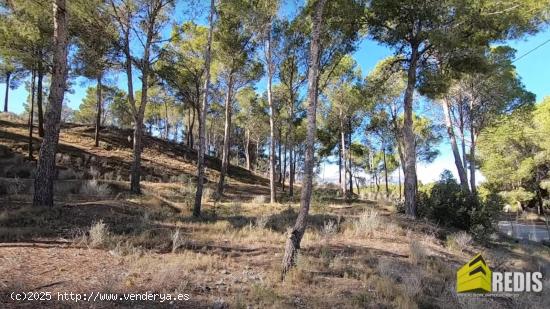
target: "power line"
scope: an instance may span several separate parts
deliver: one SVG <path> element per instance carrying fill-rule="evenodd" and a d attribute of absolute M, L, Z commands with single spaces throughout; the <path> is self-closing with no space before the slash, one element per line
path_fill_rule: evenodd
<path fill-rule="evenodd" d="M 512 63 L 513 63 L 523 58 L 531 53 L 537 49 L 541 47 L 549 42 L 550 42 L 550 39 L 548 39 L 534 48 L 530 50 L 522 55 L 513 60 Z"/>

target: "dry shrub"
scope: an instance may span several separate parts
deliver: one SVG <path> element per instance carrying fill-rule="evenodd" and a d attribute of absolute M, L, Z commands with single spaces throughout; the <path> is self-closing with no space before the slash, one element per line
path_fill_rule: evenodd
<path fill-rule="evenodd" d="M 406 295 L 413 299 L 422 292 L 422 285 L 421 278 L 415 271 L 411 271 L 405 276 L 404 277 L 402 281 L 402 289 Z"/>
<path fill-rule="evenodd" d="M 264 195 L 258 195 L 254 197 L 251 201 L 253 204 L 257 204 L 260 205 L 264 204 L 266 199 Z"/>
<path fill-rule="evenodd" d="M 23 181 L 20 178 L 16 177 L 17 178 L 13 178 L 13 180 L 8 183 L 7 188 L 6 190 L 8 194 L 13 195 L 17 195 L 23 192 L 25 187 L 25 185 Z"/>
<path fill-rule="evenodd" d="M 115 174 L 112 170 L 111 172 L 108 172 L 103 175 L 103 179 L 106 180 L 115 180 Z"/>
<path fill-rule="evenodd" d="M 242 211 L 242 204 L 239 202 L 232 202 L 228 204 L 228 208 L 229 208 L 231 214 L 235 215 L 239 215 Z"/>
<path fill-rule="evenodd" d="M 262 215 L 256 219 L 256 227 L 260 229 L 262 229 L 266 228 L 268 221 L 269 223 L 270 216 L 268 215 Z"/>
<path fill-rule="evenodd" d="M 110 237 L 110 233 L 106 224 L 101 220 L 90 227 L 89 234 L 89 247 L 96 248 L 105 247 L 108 245 Z"/>
<path fill-rule="evenodd" d="M 249 297 L 256 303 L 262 307 L 270 306 L 275 305 L 279 301 L 280 297 L 275 290 L 271 287 L 261 284 L 253 284 L 250 291 Z"/>
<path fill-rule="evenodd" d="M 100 175 L 100 171 L 97 167 L 93 166 L 91 166 L 88 172 L 88 173 L 94 180 L 98 179 Z"/>
<path fill-rule="evenodd" d="M 93 180 L 85 181 L 82 185 L 80 189 L 80 194 L 94 196 L 106 196 L 111 194 L 112 193 L 108 185 L 109 184 L 100 184 L 97 180 Z"/>
<path fill-rule="evenodd" d="M 140 257 L 144 254 L 144 250 L 140 247 L 138 247 L 134 246 L 130 240 L 124 240 L 126 241 L 121 241 L 117 242 L 115 246 L 110 252 L 111 253 L 116 256 L 132 256 L 136 258 Z"/>
<path fill-rule="evenodd" d="M 378 298 L 391 301 L 394 297 L 401 292 L 396 288 L 395 282 L 389 278 L 379 277 L 373 277 L 371 280 L 375 293 Z"/>
<path fill-rule="evenodd" d="M 150 289 L 156 292 L 169 293 L 189 293 L 190 287 L 191 285 L 188 277 L 186 272 L 182 271 L 181 267 L 182 266 L 176 263 L 172 263 L 167 265 L 162 265 L 161 268 L 153 272 L 150 284 L 148 284 Z"/>
<path fill-rule="evenodd" d="M 378 273 L 379 273 L 381 277 L 389 278 L 393 280 L 397 280 L 399 279 L 401 274 L 400 273 L 399 268 L 397 268 L 394 262 L 389 258 L 381 258 L 378 263 L 377 267 Z"/>
<path fill-rule="evenodd" d="M 192 197 L 194 198 L 196 191 L 196 184 L 191 180 L 181 184 L 181 186 L 179 189 L 179 193 L 183 195 Z"/>
<path fill-rule="evenodd" d="M 320 233 L 326 237 L 331 236 L 337 233 L 338 229 L 338 227 L 335 221 L 331 220 L 330 220 L 323 222 L 323 226 Z"/>
<path fill-rule="evenodd" d="M 422 264 L 426 260 L 427 256 L 426 250 L 424 248 L 421 243 L 415 240 L 412 240 L 409 245 L 410 253 L 409 260 L 414 264 Z"/>
<path fill-rule="evenodd" d="M 373 210 L 367 210 L 362 213 L 359 216 L 353 223 L 353 229 L 356 235 L 365 236 L 373 236 L 374 232 L 379 228 L 382 223 L 382 219 L 377 211 Z"/>
<path fill-rule="evenodd" d="M 176 229 L 172 234 L 172 253 L 175 253 L 177 249 L 185 245 L 185 240 L 183 237 L 183 235 L 180 229 Z"/>
<path fill-rule="evenodd" d="M 215 190 L 212 189 L 208 187 L 205 187 L 203 190 L 203 200 L 206 201 L 210 201 L 215 200 Z"/>
<path fill-rule="evenodd" d="M 384 224 L 384 228 L 386 235 L 391 236 L 395 236 L 399 235 L 400 236 L 404 236 L 406 233 L 404 229 L 402 227 L 395 223 L 391 222 Z"/>
<path fill-rule="evenodd" d="M 72 168 L 68 168 L 68 169 L 59 170 L 58 176 L 57 179 L 60 180 L 80 179 L 84 178 L 83 177 L 83 173 L 81 172 L 77 172 L 73 169 Z"/>
<path fill-rule="evenodd" d="M 414 300 L 410 297 L 407 295 L 400 294 L 395 297 L 395 299 L 393 303 L 393 307 L 399 309 L 414 309 L 418 308 L 418 306 Z"/>
<path fill-rule="evenodd" d="M 464 231 L 459 231 L 461 232 L 450 234 L 452 235 L 447 236 L 446 242 L 446 246 L 449 250 L 454 251 L 461 252 L 472 244 L 472 236 L 468 234 L 468 233 Z"/>

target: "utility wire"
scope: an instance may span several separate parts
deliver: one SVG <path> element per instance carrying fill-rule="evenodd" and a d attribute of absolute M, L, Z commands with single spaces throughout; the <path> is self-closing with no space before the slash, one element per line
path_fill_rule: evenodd
<path fill-rule="evenodd" d="M 550 39 L 548 39 L 534 48 L 530 50 L 522 55 L 513 60 L 512 63 L 513 63 L 523 58 L 531 53 L 537 49 L 541 47 L 549 42 L 550 42 Z"/>

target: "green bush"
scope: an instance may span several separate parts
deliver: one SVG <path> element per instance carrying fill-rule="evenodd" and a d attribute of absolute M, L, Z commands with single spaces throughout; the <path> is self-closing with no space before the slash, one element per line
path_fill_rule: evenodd
<path fill-rule="evenodd" d="M 485 191 L 477 197 L 472 196 L 469 191 L 464 190 L 449 171 L 444 171 L 441 175 L 440 180 L 433 184 L 421 187 L 418 193 L 418 216 L 425 217 L 444 226 L 450 226 L 470 231 L 477 239 L 482 238 L 492 230 L 492 218 L 497 211 L 501 208 L 502 202 L 498 195 Z"/>

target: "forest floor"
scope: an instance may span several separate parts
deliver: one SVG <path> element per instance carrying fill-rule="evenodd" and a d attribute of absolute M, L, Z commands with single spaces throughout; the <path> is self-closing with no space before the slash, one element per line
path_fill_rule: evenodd
<path fill-rule="evenodd" d="M 516 242 L 494 233 L 483 243 L 474 241 L 459 231 L 440 227 L 424 220 L 411 220 L 397 213 L 389 201 L 356 200 L 349 205 L 335 197 L 330 189 L 317 189 L 314 194 L 309 225 L 303 240 L 297 266 L 288 275 L 285 281 L 280 281 L 280 266 L 287 229 L 293 224 L 298 212 L 298 203 L 281 192 L 284 202 L 273 205 L 265 203 L 268 192 L 266 180 L 243 169 L 232 167 L 226 196 L 216 204 L 207 196 L 201 220 L 192 218 L 189 207 L 194 193 L 193 176 L 194 172 L 193 153 L 180 146 L 152 138 L 147 139 L 144 154 L 144 193 L 139 196 L 129 194 L 127 172 L 130 160 L 130 145 L 120 132 L 106 129 L 100 147 L 94 148 L 91 127 L 67 126 L 62 129 L 58 164 L 61 168 L 56 185 L 56 205 L 53 209 L 31 208 L 31 195 L 33 163 L 26 160 L 26 131 L 24 125 L 2 119 L 0 127 L 0 307 L 108 308 L 112 307 L 169 308 L 475 308 L 550 308 L 550 250 L 541 244 Z M 478 252 L 482 253 L 490 268 L 495 271 L 544 271 L 544 292 L 492 297 L 469 297 L 455 293 L 456 271 Z M 189 300 L 161 301 L 82 301 L 58 300 L 58 293 L 70 292 L 103 297 L 104 293 L 150 293 L 189 294 Z M 52 300 L 12 301 L 12 292 L 52 292 Z M 209 186 L 216 182 L 218 161 L 210 159 L 208 171 Z"/>

